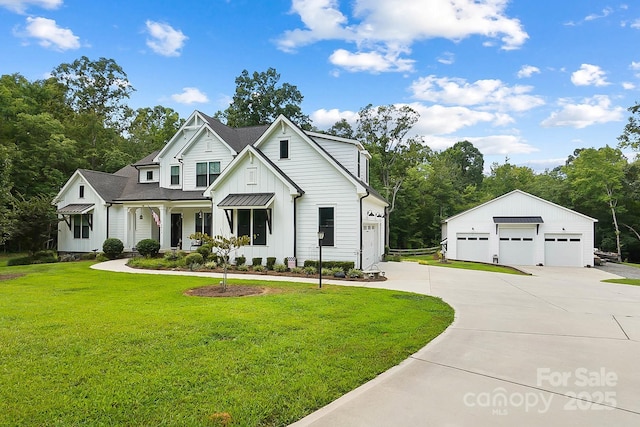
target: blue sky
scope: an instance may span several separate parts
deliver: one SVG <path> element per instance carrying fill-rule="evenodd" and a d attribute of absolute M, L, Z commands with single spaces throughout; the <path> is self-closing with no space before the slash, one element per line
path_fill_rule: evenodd
<path fill-rule="evenodd" d="M 112 58 L 123 68 L 136 91 L 128 103 L 134 108 L 161 105 L 173 108 L 186 118 L 195 108 L 209 114 L 225 109 L 235 89 L 234 79 L 245 69 L 251 72 L 275 68 L 281 75 L 281 81 L 296 85 L 304 97 L 303 110 L 318 128 L 326 129 L 342 117 L 355 124 L 358 110 L 367 105 L 409 104 L 422 115 L 414 130 L 432 148 L 438 151 L 466 138 L 483 152 L 486 167 L 509 158 L 511 163 L 529 166 L 538 172 L 561 164 L 576 148 L 615 145 L 628 117 L 627 109 L 640 99 L 640 5 L 638 1 L 615 2 L 595 0 L 286 0 L 257 1 L 244 0 L 174 1 L 0 0 L 0 74 L 20 73 L 30 80 L 44 78 L 58 65 L 85 56 L 93 59 Z"/>

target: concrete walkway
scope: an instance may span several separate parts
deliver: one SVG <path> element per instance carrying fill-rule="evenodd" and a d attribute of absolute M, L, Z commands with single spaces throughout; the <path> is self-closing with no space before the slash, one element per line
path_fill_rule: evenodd
<path fill-rule="evenodd" d="M 636 426 L 640 424 L 640 287 L 601 283 L 603 279 L 617 276 L 594 269 L 574 268 L 524 267 L 534 275 L 521 276 L 422 266 L 414 263 L 385 263 L 382 267 L 390 278 L 385 282 L 370 283 L 371 287 L 381 287 L 439 296 L 456 309 L 456 320 L 444 333 L 404 362 L 296 423 L 294 426 L 517 426 Z M 127 269 L 120 260 L 97 264 L 96 268 L 122 271 Z"/>

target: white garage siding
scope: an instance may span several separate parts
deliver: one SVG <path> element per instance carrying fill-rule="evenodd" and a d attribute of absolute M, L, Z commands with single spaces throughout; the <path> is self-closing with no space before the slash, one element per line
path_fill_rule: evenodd
<path fill-rule="evenodd" d="M 549 266 L 572 266 L 574 267 L 583 266 L 582 258 L 583 246 L 583 242 L 582 235 L 578 234 L 545 234 L 545 260 L 544 265 Z"/>
<path fill-rule="evenodd" d="M 457 254 L 456 259 L 468 261 L 491 262 L 491 257 L 489 243 L 489 233 L 457 233 L 456 238 Z"/>
<path fill-rule="evenodd" d="M 499 231 L 499 263 L 509 265 L 535 265 L 535 248 L 534 241 L 536 237 L 536 227 L 518 228 L 503 228 L 501 227 Z"/>

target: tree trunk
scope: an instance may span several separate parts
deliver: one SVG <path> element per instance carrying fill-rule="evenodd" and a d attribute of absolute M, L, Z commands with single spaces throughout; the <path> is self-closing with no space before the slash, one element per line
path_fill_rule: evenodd
<path fill-rule="evenodd" d="M 614 225 L 615 229 L 617 249 L 618 262 L 622 261 L 621 253 L 620 234 L 615 208 L 617 203 L 612 197 L 612 191 L 607 188 L 607 192 L 609 195 L 609 206 L 611 210 Z"/>

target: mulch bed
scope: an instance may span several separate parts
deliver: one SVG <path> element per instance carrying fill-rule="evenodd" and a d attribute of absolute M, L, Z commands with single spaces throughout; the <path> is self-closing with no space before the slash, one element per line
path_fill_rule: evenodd
<path fill-rule="evenodd" d="M 273 292 L 273 289 L 270 289 L 253 286 L 229 285 L 225 291 L 221 285 L 210 285 L 207 286 L 191 289 L 185 292 L 185 295 L 191 296 L 208 297 L 236 297 L 260 295 Z"/>

